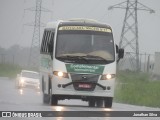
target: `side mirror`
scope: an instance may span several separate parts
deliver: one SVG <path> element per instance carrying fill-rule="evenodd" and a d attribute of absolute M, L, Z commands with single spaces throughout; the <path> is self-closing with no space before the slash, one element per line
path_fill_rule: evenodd
<path fill-rule="evenodd" d="M 118 45 L 116 45 L 116 52 L 118 55 L 119 50 Z"/>
<path fill-rule="evenodd" d="M 117 63 L 120 62 L 118 61 L 124 57 L 124 49 L 120 48 L 119 50 L 118 48 L 118 58 Z M 117 48 L 117 47 L 116 46 L 116 48 Z"/>
<path fill-rule="evenodd" d="M 121 59 L 124 57 L 124 49 L 120 48 L 122 49 L 119 49 L 118 54 L 118 58 Z"/>

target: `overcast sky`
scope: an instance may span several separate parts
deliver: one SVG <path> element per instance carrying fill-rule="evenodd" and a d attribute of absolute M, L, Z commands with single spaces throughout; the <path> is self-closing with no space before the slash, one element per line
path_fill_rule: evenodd
<path fill-rule="evenodd" d="M 124 0 L 43 0 L 42 5 L 46 8 L 54 12 L 51 13 L 42 13 L 41 21 L 44 23 L 60 19 L 81 18 L 86 18 L 95 19 L 106 23 L 110 25 L 113 29 L 114 38 L 117 44 L 119 44 L 120 37 L 124 18 L 125 10 L 119 9 L 108 10 L 109 6 L 126 1 Z M 35 0 L 0 0 L 0 46 L 4 48 L 8 48 L 14 44 L 18 44 L 21 46 L 31 46 L 31 44 L 33 33 L 33 27 L 24 26 L 24 24 L 34 22 L 34 12 L 28 11 L 24 11 L 24 9 L 36 6 L 35 5 Z M 153 53 L 157 51 L 160 52 L 160 29 L 159 31 L 160 25 L 160 0 L 138 0 L 142 3 L 156 11 L 153 15 L 148 12 L 144 11 L 138 11 L 139 37 L 139 47 L 141 52 Z M 43 32 L 43 28 L 42 29 Z"/>

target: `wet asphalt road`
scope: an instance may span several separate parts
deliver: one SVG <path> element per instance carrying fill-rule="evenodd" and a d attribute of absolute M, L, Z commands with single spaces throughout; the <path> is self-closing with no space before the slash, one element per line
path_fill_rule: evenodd
<path fill-rule="evenodd" d="M 69 100 L 59 101 L 59 102 L 58 106 L 51 106 L 47 104 L 43 104 L 42 101 L 42 93 L 37 91 L 34 89 L 27 88 L 20 90 L 22 89 L 17 89 L 15 86 L 14 80 L 11 80 L 7 78 L 0 78 L 0 111 L 107 111 L 105 112 L 110 111 L 159 111 L 159 115 L 160 113 L 160 108 L 153 108 L 138 106 L 122 104 L 117 103 L 113 103 L 113 105 L 112 109 L 100 108 L 96 108 L 88 107 L 88 104 L 89 103 L 78 100 Z M 9 120 L 7 119 L 13 120 L 22 119 L 45 120 L 80 120 L 78 119 L 82 120 L 86 119 L 87 120 L 89 119 L 94 120 L 159 120 L 160 118 L 158 117 L 92 117 L 88 116 L 90 117 L 52 117 L 32 118 L 0 118 L 0 120 Z"/>

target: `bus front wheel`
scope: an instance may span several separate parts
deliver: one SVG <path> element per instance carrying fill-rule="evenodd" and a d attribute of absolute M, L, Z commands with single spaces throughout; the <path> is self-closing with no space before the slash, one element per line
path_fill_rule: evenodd
<path fill-rule="evenodd" d="M 105 104 L 105 108 L 111 108 L 112 107 L 112 103 L 113 99 L 112 97 L 107 97 L 104 102 Z"/>
<path fill-rule="evenodd" d="M 52 95 L 52 90 L 50 88 L 50 100 L 49 104 L 52 105 L 57 105 L 58 104 L 58 100 L 55 95 Z"/>
<path fill-rule="evenodd" d="M 103 100 L 99 99 L 95 101 L 97 102 L 96 103 L 97 107 L 103 107 Z"/>
<path fill-rule="evenodd" d="M 43 92 L 43 103 L 47 103 L 48 105 L 49 101 L 49 95 L 48 94 L 44 94 Z"/>
<path fill-rule="evenodd" d="M 90 107 L 95 107 L 95 100 L 92 100 L 92 99 L 88 101 L 89 108 Z"/>

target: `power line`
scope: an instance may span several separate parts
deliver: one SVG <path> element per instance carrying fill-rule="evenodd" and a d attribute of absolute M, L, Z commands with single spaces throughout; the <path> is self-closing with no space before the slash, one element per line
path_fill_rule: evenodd
<path fill-rule="evenodd" d="M 120 39 L 119 46 L 120 48 L 124 48 L 126 52 L 131 53 L 135 53 L 133 54 L 125 54 L 125 57 L 130 56 L 128 57 L 132 57 L 129 59 L 131 66 L 136 66 L 136 69 L 134 70 L 138 71 L 139 69 L 139 50 L 138 33 L 138 25 L 137 12 L 138 10 L 149 11 L 150 13 L 154 13 L 156 12 L 152 9 L 151 9 L 143 4 L 139 2 L 137 1 L 139 0 L 129 0 L 122 2 L 115 5 L 109 7 L 108 9 L 110 10 L 114 8 L 118 8 L 127 10 L 126 11 L 125 16 L 123 23 L 123 25 Z M 120 61 L 123 62 L 124 62 L 124 60 Z M 132 61 L 134 60 L 135 62 Z"/>
<path fill-rule="evenodd" d="M 33 36 L 32 38 L 32 42 L 30 50 L 29 61 L 29 66 L 30 66 L 34 67 L 39 66 L 40 48 L 40 31 L 41 15 L 41 8 L 42 0 L 36 0 L 36 7 L 35 11 L 36 11 L 35 15 L 34 30 Z"/>
<path fill-rule="evenodd" d="M 28 66 L 31 67 L 38 67 L 39 65 L 40 49 L 40 30 L 41 32 L 40 28 L 45 26 L 45 24 L 41 22 L 41 14 L 42 10 L 44 12 L 51 12 L 51 11 L 47 9 L 42 7 L 42 0 L 36 0 L 36 7 L 33 7 L 25 9 L 25 11 L 27 10 L 31 11 L 35 11 L 35 17 L 34 22 L 25 24 L 25 25 L 30 26 L 34 26 L 33 36 L 32 37 L 32 41 L 30 49 L 30 53 L 28 62 Z"/>

